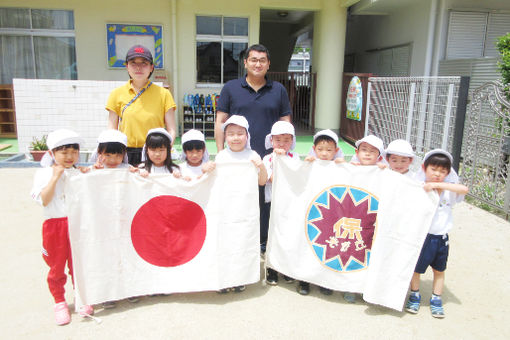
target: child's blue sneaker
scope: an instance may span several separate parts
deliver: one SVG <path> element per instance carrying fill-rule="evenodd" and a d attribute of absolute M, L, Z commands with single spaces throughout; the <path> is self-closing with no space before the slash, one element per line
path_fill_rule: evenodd
<path fill-rule="evenodd" d="M 445 315 L 442 303 L 442 299 L 440 298 L 431 298 L 430 302 L 430 306 L 431 312 L 433 317 L 438 318 L 443 318 L 446 316 Z"/>
<path fill-rule="evenodd" d="M 415 294 L 411 293 L 405 307 L 406 311 L 413 314 L 417 314 L 419 310 L 420 307 L 421 297 L 419 294 Z"/>

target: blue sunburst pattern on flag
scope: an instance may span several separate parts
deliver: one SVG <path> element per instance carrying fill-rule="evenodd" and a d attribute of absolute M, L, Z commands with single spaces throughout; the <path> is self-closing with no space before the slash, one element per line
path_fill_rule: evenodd
<path fill-rule="evenodd" d="M 306 235 L 315 255 L 321 263 L 330 269 L 340 272 L 348 272 L 366 269 L 369 263 L 372 244 L 377 227 L 377 214 L 379 202 L 377 197 L 364 189 L 343 185 L 335 185 L 322 190 L 309 205 L 306 217 Z"/>

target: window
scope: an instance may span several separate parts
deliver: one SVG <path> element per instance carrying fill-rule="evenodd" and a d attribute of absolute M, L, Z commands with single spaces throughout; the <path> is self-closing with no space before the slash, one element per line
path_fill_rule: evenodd
<path fill-rule="evenodd" d="M 223 17 L 217 16 L 196 16 L 196 52 L 197 84 L 223 84 L 228 81 L 240 77 L 243 71 L 243 52 L 248 46 L 248 18 Z"/>
<path fill-rule="evenodd" d="M 11 84 L 13 78 L 67 79 L 77 79 L 74 24 L 74 11 L 16 8 L 0 8 L 0 83 Z"/>
<path fill-rule="evenodd" d="M 478 58 L 483 57 L 497 57 L 499 54 L 495 47 L 496 38 L 505 34 L 510 31 L 510 13 L 479 12 L 465 11 L 451 11 L 449 19 L 446 59 Z"/>

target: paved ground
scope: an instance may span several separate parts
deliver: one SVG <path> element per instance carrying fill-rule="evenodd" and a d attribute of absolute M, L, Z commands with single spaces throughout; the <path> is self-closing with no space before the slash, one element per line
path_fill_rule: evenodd
<path fill-rule="evenodd" d="M 294 285 L 281 284 L 275 287 L 266 286 L 262 283 L 251 285 L 244 293 L 221 295 L 212 292 L 174 295 L 165 297 L 145 297 L 138 304 L 121 303 L 113 310 L 96 309 L 96 315 L 102 319 L 101 325 L 73 314 L 73 323 L 62 327 L 54 326 L 51 298 L 45 280 L 47 268 L 41 257 L 41 234 L 42 210 L 28 197 L 35 169 L 5 169 L 0 169 L 0 222 L 2 233 L 0 248 L 0 263 L 3 269 L 0 294 L 2 305 L 0 313 L 0 332 L 2 339 L 260 339 L 411 339 L 509 339 L 510 287 L 510 224 L 477 208 L 464 203 L 455 209 L 455 227 L 451 235 L 451 252 L 444 296 L 447 317 L 442 320 L 431 318 L 427 303 L 416 316 L 366 304 L 359 300 L 353 305 L 346 303 L 338 292 L 325 298 L 315 288 L 309 296 L 304 297 L 297 294 Z M 427 298 L 431 289 L 431 274 L 427 273 L 422 280 L 422 292 Z M 72 291 L 67 299 L 72 302 Z"/>

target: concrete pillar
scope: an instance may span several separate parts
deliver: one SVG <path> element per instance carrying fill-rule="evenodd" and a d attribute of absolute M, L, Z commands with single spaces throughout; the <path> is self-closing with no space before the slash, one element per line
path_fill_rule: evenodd
<path fill-rule="evenodd" d="M 344 58 L 347 11 L 346 2 L 341 0 L 322 0 L 322 9 L 315 13 L 314 24 L 313 49 L 313 69 L 317 74 L 317 84 L 316 105 L 315 126 L 316 130 L 325 129 L 329 128 L 338 133 L 340 122 L 340 108 L 342 84 L 342 78 Z"/>

